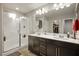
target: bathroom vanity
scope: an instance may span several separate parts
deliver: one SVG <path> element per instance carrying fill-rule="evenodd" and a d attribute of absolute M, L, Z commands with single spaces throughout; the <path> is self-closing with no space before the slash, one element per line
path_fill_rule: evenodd
<path fill-rule="evenodd" d="M 70 38 L 65 38 L 67 37 L 62 38 L 58 36 L 48 35 L 43 34 L 37 35 L 39 34 L 30 34 L 28 37 L 28 45 L 29 49 L 28 47 L 29 50 L 37 55 L 42 56 L 78 56 L 79 54 L 79 40 L 77 40 Z"/>

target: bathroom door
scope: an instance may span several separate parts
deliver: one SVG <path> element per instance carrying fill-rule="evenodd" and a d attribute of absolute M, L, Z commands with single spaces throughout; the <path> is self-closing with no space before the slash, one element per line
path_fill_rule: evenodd
<path fill-rule="evenodd" d="M 13 49 L 17 47 L 19 47 L 19 20 L 17 19 L 13 19 L 9 17 L 7 12 L 4 12 L 3 15 L 3 31 L 4 29 L 3 33 L 4 47 L 4 51 L 9 51 L 7 50 Z"/>

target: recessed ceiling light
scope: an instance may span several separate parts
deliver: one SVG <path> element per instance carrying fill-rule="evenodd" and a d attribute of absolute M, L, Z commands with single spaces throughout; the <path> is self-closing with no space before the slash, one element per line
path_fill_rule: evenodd
<path fill-rule="evenodd" d="M 16 10 L 19 10 L 19 8 L 16 8 Z"/>

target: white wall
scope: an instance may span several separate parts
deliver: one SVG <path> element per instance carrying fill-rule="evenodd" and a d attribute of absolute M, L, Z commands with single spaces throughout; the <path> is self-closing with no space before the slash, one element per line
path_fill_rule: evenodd
<path fill-rule="evenodd" d="M 44 31 L 49 32 L 49 21 L 47 17 L 45 16 L 41 16 L 39 17 L 35 15 L 35 11 L 31 11 L 30 13 L 26 14 L 26 17 L 28 17 L 29 29 L 29 35 L 30 33 L 41 32 L 46 32 Z M 42 20 L 42 28 L 40 30 L 38 27 L 38 19 Z"/>
<path fill-rule="evenodd" d="M 2 40 L 2 5 L 0 3 L 0 57 L 2 54 L 2 43 L 3 45 Z"/>
<path fill-rule="evenodd" d="M 26 16 L 26 19 L 21 19 L 20 25 L 21 23 L 20 27 L 21 39 L 21 46 L 28 46 L 28 40 L 29 28 L 28 18 Z M 22 36 L 26 35 L 26 37 L 25 38 Z M 24 27 L 25 25 L 25 29 Z"/>
<path fill-rule="evenodd" d="M 79 4 L 78 6 L 78 19 L 79 17 Z"/>

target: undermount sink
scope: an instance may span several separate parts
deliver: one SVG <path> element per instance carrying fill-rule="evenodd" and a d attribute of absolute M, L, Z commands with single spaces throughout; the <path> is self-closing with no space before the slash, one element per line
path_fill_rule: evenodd
<path fill-rule="evenodd" d="M 60 35 L 59 34 L 59 38 L 64 38 L 64 36 Z"/>

